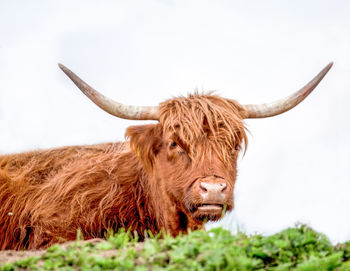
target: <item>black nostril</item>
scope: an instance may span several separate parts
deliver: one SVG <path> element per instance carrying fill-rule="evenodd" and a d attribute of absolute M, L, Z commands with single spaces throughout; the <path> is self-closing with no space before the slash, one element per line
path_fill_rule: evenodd
<path fill-rule="evenodd" d="M 204 183 L 200 183 L 200 189 L 204 191 L 204 192 L 208 192 L 207 188 L 206 188 Z"/>
<path fill-rule="evenodd" d="M 221 192 L 224 192 L 227 188 L 227 187 L 226 183 L 220 183 L 219 185 L 221 189 Z"/>

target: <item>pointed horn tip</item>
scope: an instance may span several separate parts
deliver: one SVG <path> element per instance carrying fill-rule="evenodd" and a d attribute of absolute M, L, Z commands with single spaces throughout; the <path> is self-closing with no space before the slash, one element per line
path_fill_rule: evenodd
<path fill-rule="evenodd" d="M 334 63 L 333 61 L 331 62 L 324 67 L 318 75 L 318 76 L 315 77 L 321 76 L 321 79 L 319 80 L 323 79 L 323 78 L 329 71 L 332 67 Z"/>
<path fill-rule="evenodd" d="M 326 67 L 329 69 L 333 66 L 334 62 L 332 60 Z"/>
<path fill-rule="evenodd" d="M 66 72 L 70 70 L 62 64 L 60 63 L 58 63 L 58 67 L 63 71 L 66 73 Z"/>

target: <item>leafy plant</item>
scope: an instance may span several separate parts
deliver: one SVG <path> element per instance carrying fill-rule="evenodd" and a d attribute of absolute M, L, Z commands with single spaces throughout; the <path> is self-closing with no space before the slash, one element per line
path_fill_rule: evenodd
<path fill-rule="evenodd" d="M 300 271 L 315 270 L 350 270 L 350 242 L 333 246 L 325 236 L 304 225 L 301 224 L 270 236 L 254 235 L 249 236 L 241 232 L 235 235 L 220 228 L 214 229 L 208 232 L 204 231 L 194 231 L 174 238 L 168 235 L 147 237 L 144 242 L 138 242 L 131 233 L 123 230 L 115 234 L 111 234 L 106 240 L 96 244 L 78 241 L 70 246 L 64 246 L 55 245 L 49 248 L 44 255 L 36 258 L 30 258 L 18 261 L 12 264 L 6 263 L 0 266 L 0 271 L 21 270 L 135 270 L 139 271 L 148 270 L 241 270 L 296 270 Z"/>

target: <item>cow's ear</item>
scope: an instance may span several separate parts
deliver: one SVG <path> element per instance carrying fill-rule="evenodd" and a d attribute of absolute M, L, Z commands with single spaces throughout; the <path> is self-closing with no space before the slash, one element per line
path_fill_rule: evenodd
<path fill-rule="evenodd" d="M 130 146 L 131 150 L 135 152 L 137 156 L 143 164 L 146 170 L 152 170 L 154 164 L 154 160 L 161 147 L 162 141 L 162 130 L 159 124 L 151 124 L 149 125 L 131 126 L 127 128 L 125 136 L 130 139 Z"/>

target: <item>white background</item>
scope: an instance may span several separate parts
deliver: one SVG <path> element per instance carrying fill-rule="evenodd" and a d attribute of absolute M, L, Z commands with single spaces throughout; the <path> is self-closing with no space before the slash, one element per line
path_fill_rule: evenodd
<path fill-rule="evenodd" d="M 346 0 L 323 0 L 181 1 L 166 0 L 140 1 L 71 0 L 49 1 L 10 1 L 2 0 L 0 7 L 0 153 L 19 152 L 32 149 L 123 140 L 125 128 L 130 125 L 146 123 L 117 119 L 102 111 L 88 100 L 57 67 L 57 62 L 61 62 L 107 96 L 124 103 L 139 105 L 155 105 L 171 96 L 185 95 L 197 88 L 201 90 L 217 90 L 217 94 L 246 103 L 269 102 L 287 95 L 299 89 L 332 60 L 336 64 L 313 93 L 300 105 L 288 113 L 273 118 L 245 121 L 250 132 L 247 154 L 239 159 L 239 173 L 235 194 L 235 218 L 232 214 L 220 222 L 233 230 L 236 224 L 249 233 L 271 234 L 297 222 L 306 223 L 328 235 L 333 242 L 350 240 L 350 147 L 349 143 L 350 135 L 350 2 Z"/>

